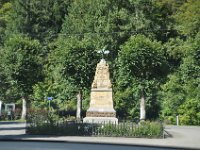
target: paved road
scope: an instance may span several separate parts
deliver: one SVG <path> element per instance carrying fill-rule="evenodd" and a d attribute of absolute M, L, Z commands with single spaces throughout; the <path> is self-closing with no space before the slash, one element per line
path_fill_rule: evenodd
<path fill-rule="evenodd" d="M 200 126 L 166 126 L 165 129 L 168 132 L 172 135 L 172 138 L 168 138 L 167 137 L 166 142 L 170 142 L 170 144 L 175 145 L 175 144 L 178 145 L 185 147 L 191 147 L 200 149 Z"/>
<path fill-rule="evenodd" d="M 69 142 L 90 143 L 95 143 L 100 144 L 98 143 L 111 144 L 132 145 L 152 146 L 173 147 L 179 148 L 183 148 L 188 149 L 186 148 L 195 149 L 200 149 L 200 127 L 192 126 L 166 126 L 165 129 L 172 137 L 168 137 L 164 139 L 150 139 L 138 138 L 106 137 L 85 137 L 65 136 L 61 136 L 57 137 L 51 136 L 34 136 L 26 135 L 25 132 L 25 126 L 27 126 L 23 123 L 11 123 L 3 122 L 5 123 L 0 122 L 0 140 L 10 139 L 32 141 L 56 141 Z M 0 148 L 1 146 L 4 143 L 1 143 Z"/>
<path fill-rule="evenodd" d="M 0 142 L 0 150 L 81 150 L 79 149 L 84 150 L 174 150 L 176 149 L 164 148 L 148 147 L 134 146 L 116 145 L 98 144 L 87 144 L 73 143 L 69 143 L 51 142 Z"/>
<path fill-rule="evenodd" d="M 0 138 L 6 137 L 10 137 L 22 135 L 25 135 L 25 130 L 26 124 L 24 123 L 8 122 L 0 122 Z"/>

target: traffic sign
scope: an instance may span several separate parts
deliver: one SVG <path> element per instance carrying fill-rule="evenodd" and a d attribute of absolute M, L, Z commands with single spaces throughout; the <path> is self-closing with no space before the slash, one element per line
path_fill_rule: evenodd
<path fill-rule="evenodd" d="M 47 98 L 49 101 L 53 100 L 53 97 L 49 97 Z"/>

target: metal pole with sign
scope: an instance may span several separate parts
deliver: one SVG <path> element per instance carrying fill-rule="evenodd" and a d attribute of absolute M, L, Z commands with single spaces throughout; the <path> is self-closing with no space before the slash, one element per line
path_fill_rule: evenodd
<path fill-rule="evenodd" d="M 50 101 L 54 100 L 53 99 L 53 97 L 49 97 L 47 98 L 49 102 L 49 114 L 50 112 Z"/>

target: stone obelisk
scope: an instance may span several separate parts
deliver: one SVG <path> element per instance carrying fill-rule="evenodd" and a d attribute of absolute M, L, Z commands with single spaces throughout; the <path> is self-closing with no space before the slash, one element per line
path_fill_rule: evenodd
<path fill-rule="evenodd" d="M 86 113 L 86 117 L 83 120 L 83 122 L 88 123 L 118 123 L 118 119 L 116 117 L 116 112 L 113 107 L 113 100 L 112 85 L 110 80 L 109 67 L 105 60 L 103 59 L 101 59 L 101 60 L 97 65 L 94 79 L 92 85 L 91 93 L 90 98 L 90 104 L 89 108 Z"/>

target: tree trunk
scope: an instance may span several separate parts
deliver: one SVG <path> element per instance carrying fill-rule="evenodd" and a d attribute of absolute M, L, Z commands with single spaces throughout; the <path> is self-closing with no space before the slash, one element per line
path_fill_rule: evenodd
<path fill-rule="evenodd" d="M 24 119 L 22 120 L 26 119 L 27 107 L 26 109 L 27 102 L 27 98 L 26 97 L 22 97 L 22 110 L 21 119 Z"/>
<path fill-rule="evenodd" d="M 82 103 L 82 92 L 80 89 L 79 92 L 77 96 L 77 108 L 76 117 L 77 121 L 80 121 L 81 119 Z"/>
<path fill-rule="evenodd" d="M 2 107 L 2 101 L 0 99 L 0 116 L 1 118 L 1 113 L 2 109 L 1 111 Z"/>
<path fill-rule="evenodd" d="M 142 91 L 140 103 L 140 120 L 143 121 L 146 119 L 146 113 L 145 104 L 145 100 L 144 89 L 142 89 Z"/>

